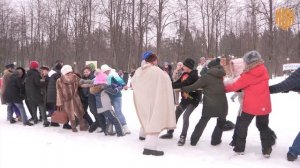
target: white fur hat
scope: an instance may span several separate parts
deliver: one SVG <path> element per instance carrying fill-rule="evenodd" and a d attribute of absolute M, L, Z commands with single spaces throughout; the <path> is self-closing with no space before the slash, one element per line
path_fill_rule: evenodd
<path fill-rule="evenodd" d="M 101 67 L 101 71 L 104 72 L 109 71 L 107 70 L 111 70 L 111 66 L 110 68 L 107 64 L 103 64 Z"/>
<path fill-rule="evenodd" d="M 73 70 L 71 66 L 69 65 L 64 65 L 61 70 L 62 75 L 65 75 L 70 72 L 73 72 Z"/>

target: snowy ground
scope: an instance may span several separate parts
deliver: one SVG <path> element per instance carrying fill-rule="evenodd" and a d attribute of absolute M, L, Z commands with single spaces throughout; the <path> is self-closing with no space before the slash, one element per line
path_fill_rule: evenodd
<path fill-rule="evenodd" d="M 40 167 L 46 168 L 75 167 L 99 167 L 106 166 L 115 167 L 119 166 L 126 167 L 188 167 L 200 167 L 207 168 L 214 167 L 247 168 L 249 167 L 262 168 L 270 167 L 275 168 L 299 168 L 300 164 L 300 159 L 294 162 L 288 162 L 286 159 L 286 154 L 296 135 L 300 129 L 300 95 L 297 93 L 282 93 L 271 96 L 273 111 L 270 116 L 270 126 L 276 133 L 278 137 L 277 144 L 273 147 L 273 151 L 271 157 L 267 159 L 262 156 L 259 136 L 259 132 L 255 126 L 255 119 L 250 126 L 247 141 L 245 155 L 241 156 L 236 156 L 229 145 L 233 131 L 225 132 L 222 139 L 223 141 L 221 145 L 214 147 L 210 145 L 210 139 L 213 128 L 216 122 L 216 119 L 211 120 L 196 147 L 190 146 L 189 138 L 193 129 L 201 115 L 202 104 L 194 111 L 190 118 L 190 127 L 187 140 L 186 145 L 178 148 L 177 143 L 182 125 L 182 118 L 180 118 L 176 129 L 174 138 L 171 140 L 160 140 L 159 144 L 159 148 L 165 151 L 164 157 L 142 156 L 143 142 L 138 140 L 139 124 L 133 104 L 132 95 L 132 91 L 123 91 L 123 112 L 126 117 L 128 125 L 133 134 L 121 138 L 108 136 L 104 136 L 104 134 L 83 132 L 73 133 L 70 131 L 53 127 L 45 128 L 40 124 L 32 127 L 24 126 L 20 123 L 12 125 L 6 121 L 6 106 L 1 106 L 0 121 L 0 168 L 25 167 L 37 168 Z M 229 112 L 228 119 L 235 122 L 238 105 L 237 101 L 234 103 L 229 100 Z M 283 78 L 276 78 L 269 83 L 278 83 Z M 233 94 L 228 93 L 228 98 Z"/>

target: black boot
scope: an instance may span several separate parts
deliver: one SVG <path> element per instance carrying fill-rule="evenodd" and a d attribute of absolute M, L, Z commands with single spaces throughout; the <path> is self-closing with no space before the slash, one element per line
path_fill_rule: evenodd
<path fill-rule="evenodd" d="M 43 126 L 45 127 L 49 127 L 50 123 L 51 122 L 45 121 L 44 120 Z"/>
<path fill-rule="evenodd" d="M 276 144 L 276 141 L 277 137 L 274 131 L 272 129 L 271 131 L 271 144 L 272 146 Z"/>
<path fill-rule="evenodd" d="M 168 130 L 166 134 L 160 136 L 161 139 L 172 139 L 173 138 L 173 134 L 174 130 Z"/>
<path fill-rule="evenodd" d="M 72 127 L 67 123 L 66 122 L 63 126 L 63 129 L 72 129 Z"/>
<path fill-rule="evenodd" d="M 183 146 L 185 144 L 186 138 L 185 136 L 180 136 L 180 138 L 177 144 L 179 146 Z"/>
<path fill-rule="evenodd" d="M 31 122 L 27 121 L 24 125 L 25 126 L 32 126 L 33 124 Z"/>
<path fill-rule="evenodd" d="M 50 126 L 57 127 L 61 126 L 59 124 L 54 122 L 50 122 Z"/>
<path fill-rule="evenodd" d="M 12 124 L 16 123 L 16 121 L 13 117 L 11 120 L 10 118 L 10 123 Z"/>
<path fill-rule="evenodd" d="M 95 122 L 90 125 L 92 126 L 90 126 L 88 131 L 91 133 L 95 131 L 98 127 L 98 123 L 96 122 Z"/>
<path fill-rule="evenodd" d="M 164 152 L 162 151 L 153 150 L 149 149 L 144 149 L 143 154 L 145 155 L 149 155 L 160 156 L 164 155 Z"/>
<path fill-rule="evenodd" d="M 287 155 L 287 160 L 290 161 L 295 161 L 297 158 L 298 157 L 288 152 Z"/>
<path fill-rule="evenodd" d="M 216 126 L 213 132 L 211 140 L 211 145 L 215 146 L 221 143 L 222 142 L 221 139 L 223 131 L 222 129 L 217 126 Z"/>

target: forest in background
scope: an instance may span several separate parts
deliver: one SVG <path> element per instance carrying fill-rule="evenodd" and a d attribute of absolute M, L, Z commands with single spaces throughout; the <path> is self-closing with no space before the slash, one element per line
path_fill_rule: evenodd
<path fill-rule="evenodd" d="M 79 70 L 83 67 L 86 61 L 98 61 L 98 65 L 105 63 L 117 69 L 129 71 L 139 66 L 142 53 L 147 50 L 151 50 L 158 54 L 160 62 L 175 63 L 189 57 L 198 61 L 200 57 L 212 58 L 217 56 L 230 57 L 242 57 L 245 52 L 252 50 L 258 50 L 262 55 L 271 75 L 282 75 L 282 64 L 296 62 L 300 63 L 300 0 L 294 0 L 178 0 L 46 0 L 0 0 L 0 57 L 1 69 L 5 64 L 15 62 L 19 66 L 28 67 L 29 61 L 37 59 L 41 64 L 51 66 L 58 59 L 63 60 L 66 64 L 70 64 Z M 295 15 L 294 25 L 288 30 L 279 29 L 275 23 L 275 11 L 281 7 L 287 7 L 293 10 Z"/>

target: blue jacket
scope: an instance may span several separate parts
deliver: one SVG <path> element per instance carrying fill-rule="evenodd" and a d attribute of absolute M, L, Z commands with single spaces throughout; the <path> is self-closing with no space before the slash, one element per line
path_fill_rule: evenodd
<path fill-rule="evenodd" d="M 292 91 L 296 91 L 296 92 L 300 91 L 300 67 L 295 71 L 287 78 L 283 81 L 277 84 L 270 86 L 269 89 L 271 94 L 274 93 L 285 92 Z"/>
<path fill-rule="evenodd" d="M 117 94 L 113 95 L 111 95 L 111 97 L 112 99 L 117 97 L 121 97 L 122 96 L 121 92 L 122 88 L 126 85 L 122 78 L 114 71 L 116 70 L 111 70 L 110 74 L 109 74 L 107 79 L 108 85 L 112 86 L 112 88 L 119 88 L 119 92 Z"/>

